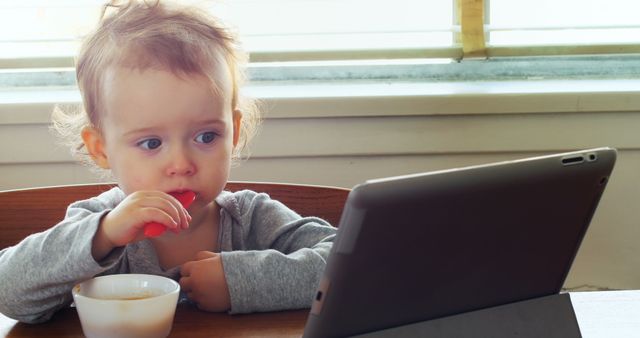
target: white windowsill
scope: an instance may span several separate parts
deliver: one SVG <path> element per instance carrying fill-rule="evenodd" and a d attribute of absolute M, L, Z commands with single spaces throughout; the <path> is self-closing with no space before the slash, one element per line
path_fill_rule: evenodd
<path fill-rule="evenodd" d="M 640 80 L 537 80 L 539 81 L 441 82 L 339 83 L 295 83 L 270 85 L 265 83 L 247 87 L 247 93 L 263 102 L 267 118 L 310 118 L 362 116 L 468 114 L 543 113 L 560 113 L 606 111 L 640 111 Z M 55 104 L 75 104 L 80 102 L 78 90 L 67 88 L 47 88 L 43 90 L 33 89 L 8 90 L 0 91 L 0 124 L 45 124 L 49 122 L 51 110 Z"/>

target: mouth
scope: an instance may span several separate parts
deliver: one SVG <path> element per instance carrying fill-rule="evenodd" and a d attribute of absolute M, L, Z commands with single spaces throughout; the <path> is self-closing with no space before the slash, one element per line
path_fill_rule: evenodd
<path fill-rule="evenodd" d="M 194 201 L 197 196 L 197 195 L 194 191 L 188 190 L 184 190 L 180 191 L 176 190 L 175 191 L 169 192 L 169 194 L 176 198 L 185 208 L 188 208 L 190 204 Z"/>
<path fill-rule="evenodd" d="M 187 192 L 194 192 L 194 193 L 196 192 L 192 189 L 184 187 L 180 187 L 182 188 L 178 188 L 170 190 L 164 191 L 169 194 L 173 194 L 174 193 L 179 194 Z"/>

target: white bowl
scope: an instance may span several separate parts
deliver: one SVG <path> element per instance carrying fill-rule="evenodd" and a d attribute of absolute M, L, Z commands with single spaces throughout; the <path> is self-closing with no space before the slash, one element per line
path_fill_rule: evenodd
<path fill-rule="evenodd" d="M 170 333 L 177 304 L 180 288 L 179 284 L 173 280 L 160 276 L 140 274 L 120 274 L 97 277 L 74 286 L 72 292 L 84 334 L 88 337 L 165 337 Z"/>

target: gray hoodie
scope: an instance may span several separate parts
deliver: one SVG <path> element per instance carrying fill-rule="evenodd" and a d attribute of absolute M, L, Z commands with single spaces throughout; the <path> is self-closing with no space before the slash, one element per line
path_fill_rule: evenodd
<path fill-rule="evenodd" d="M 215 200 L 221 206 L 218 242 L 231 301 L 230 313 L 242 313 L 302 308 L 310 307 L 337 229 L 317 217 L 302 217 L 265 194 L 245 190 L 237 192 L 222 192 Z M 179 280 L 179 266 L 168 270 L 161 268 L 152 244 L 147 239 L 115 249 L 99 263 L 94 260 L 91 253 L 92 240 L 102 216 L 123 200 L 126 196 L 118 187 L 96 197 L 69 205 L 64 220 L 46 231 L 31 235 L 16 245 L 0 250 L 0 313 L 23 322 L 33 323 L 46 321 L 58 310 L 69 305 L 72 301 L 71 290 L 76 283 L 99 275 L 122 273 L 141 273 L 161 275 Z"/>

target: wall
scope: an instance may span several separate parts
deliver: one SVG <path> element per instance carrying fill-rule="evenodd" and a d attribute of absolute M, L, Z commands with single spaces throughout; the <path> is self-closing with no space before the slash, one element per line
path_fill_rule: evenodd
<path fill-rule="evenodd" d="M 254 87 L 251 92 L 262 99 L 267 114 L 263 127 L 253 146 L 251 159 L 233 170 L 232 180 L 277 181 L 350 187 L 366 179 L 512 159 L 561 151 L 601 146 L 618 147 L 619 158 L 611 180 L 566 283 L 566 287 L 584 289 L 607 288 L 640 288 L 640 235 L 638 202 L 640 157 L 640 95 L 640 81 L 573 81 L 434 83 L 323 85 Z M 64 148 L 58 147 L 46 128 L 53 102 L 78 100 L 73 91 L 62 90 L 41 95 L 20 92 L 0 94 L 0 190 L 37 186 L 93 182 L 98 179 L 86 169 L 74 163 Z"/>

